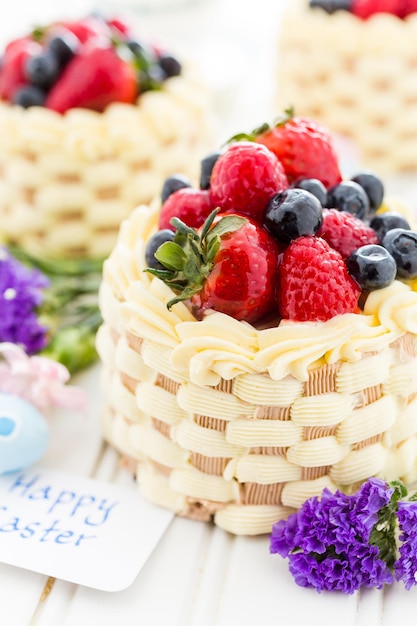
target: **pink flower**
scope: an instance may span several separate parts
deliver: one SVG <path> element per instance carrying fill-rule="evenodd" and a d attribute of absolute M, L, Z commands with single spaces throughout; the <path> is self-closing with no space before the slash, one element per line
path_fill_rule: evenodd
<path fill-rule="evenodd" d="M 15 344 L 3 341 L 0 345 L 0 373 L 0 391 L 20 396 L 31 403 L 42 411 L 55 407 L 68 408 L 81 411 L 85 411 L 87 397 L 83 389 L 73 386 L 67 386 L 70 376 L 69 372 L 65 366 L 49 358 L 40 356 L 28 356 L 25 351 Z"/>

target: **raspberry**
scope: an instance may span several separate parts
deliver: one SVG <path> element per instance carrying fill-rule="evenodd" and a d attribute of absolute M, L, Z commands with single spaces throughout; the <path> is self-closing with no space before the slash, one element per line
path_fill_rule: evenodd
<path fill-rule="evenodd" d="M 262 221 L 265 208 L 270 198 L 278 192 L 288 188 L 288 182 L 282 165 L 276 156 L 265 147 L 252 142 L 243 141 L 232 144 L 217 160 L 212 171 L 209 191 L 212 206 L 221 208 L 223 212 L 231 212 L 240 214 L 257 220 Z"/>
<path fill-rule="evenodd" d="M 349 275 L 341 255 L 330 247 L 327 242 L 318 237 L 311 236 L 297 238 L 288 247 L 284 253 L 280 267 L 280 292 L 279 309 L 283 318 L 295 321 L 326 321 L 337 315 L 356 312 L 361 291 L 358 285 Z"/>
<path fill-rule="evenodd" d="M 159 218 L 159 223 L 158 225 L 160 230 L 167 229 L 175 230 L 170 222 L 173 217 L 177 217 L 190 227 L 195 228 L 201 226 L 210 213 L 212 209 L 208 191 L 188 187 L 184 187 L 170 194 L 162 206 Z"/>
<path fill-rule="evenodd" d="M 352 253 L 363 245 L 374 244 L 378 244 L 378 238 L 374 230 L 368 226 L 361 220 L 348 212 L 340 211 L 336 209 L 324 209 L 322 226 L 317 233 L 317 236 L 321 237 L 345 259 Z"/>

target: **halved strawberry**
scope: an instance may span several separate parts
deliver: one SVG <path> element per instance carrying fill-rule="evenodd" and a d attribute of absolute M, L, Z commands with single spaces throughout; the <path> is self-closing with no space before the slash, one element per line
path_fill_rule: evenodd
<path fill-rule="evenodd" d="M 172 222 L 176 229 L 174 240 L 165 243 L 155 252 L 155 257 L 166 269 L 148 269 L 149 272 L 162 279 L 177 295 L 168 304 L 168 309 L 177 302 L 186 300 L 190 302 L 197 317 L 201 317 L 205 310 L 212 309 L 227 314 L 237 319 L 253 323 L 276 308 L 276 292 L 279 251 L 278 244 L 266 230 L 255 221 L 236 215 L 217 215 L 219 210 L 213 210 L 199 233 L 174 217 Z"/>
<path fill-rule="evenodd" d="M 120 56 L 116 48 L 112 45 L 92 45 L 87 44 L 67 66 L 61 76 L 50 90 L 46 100 L 45 106 L 58 112 L 62 113 L 71 108 L 82 107 L 91 109 L 101 112 L 112 102 L 120 102 L 133 103 L 138 95 L 138 87 L 136 73 L 133 65 Z"/>

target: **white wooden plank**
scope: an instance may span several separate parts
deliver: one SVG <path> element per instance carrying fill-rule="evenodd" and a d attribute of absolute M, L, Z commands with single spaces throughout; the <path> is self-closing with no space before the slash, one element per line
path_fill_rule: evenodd
<path fill-rule="evenodd" d="M 176 518 L 173 523 L 132 586 L 127 590 L 112 594 L 100 592 L 80 587 L 75 594 L 67 615 L 60 626 L 79 626 L 83 624 L 96 623 L 102 626 L 113 626 L 118 623 L 127 626 L 136 626 L 141 623 L 150 626 L 159 626 L 164 623 L 173 626 L 184 626 L 179 620 L 193 593 L 193 588 L 198 577 L 199 554 L 201 546 L 205 544 L 209 530 L 206 525 L 187 520 Z"/>
<path fill-rule="evenodd" d="M 233 625 L 248 626 L 258 623 L 264 626 L 275 626 L 279 623 L 309 624 L 307 626 L 323 626 L 323 624 L 338 624 L 338 626 L 350 626 L 354 624 L 357 611 L 357 597 L 344 595 L 337 593 L 318 593 L 311 589 L 302 589 L 295 584 L 287 569 L 287 562 L 276 555 L 269 555 L 269 541 L 267 537 L 250 538 L 246 537 L 238 537 L 234 544 L 230 562 L 223 588 L 222 599 L 215 626 L 229 626 Z"/>
<path fill-rule="evenodd" d="M 1 626 L 28 626 L 35 610 L 45 585 L 47 578 L 42 575 L 25 570 L 10 566 L 0 565 L 0 622 Z"/>

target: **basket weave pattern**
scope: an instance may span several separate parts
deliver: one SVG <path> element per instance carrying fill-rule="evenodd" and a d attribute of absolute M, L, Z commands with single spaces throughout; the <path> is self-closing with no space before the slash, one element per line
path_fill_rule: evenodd
<path fill-rule="evenodd" d="M 416 108 L 417 90 L 417 58 L 415 44 L 417 29 L 417 15 L 403 20 L 388 14 L 376 15 L 367 20 L 362 20 L 343 10 L 330 16 L 323 11 L 308 9 L 308 2 L 300 1 L 298 9 L 290 8 L 282 24 L 279 42 L 276 85 L 278 110 L 293 105 L 297 114 L 309 116 L 321 122 L 334 131 L 352 139 L 364 163 L 378 171 L 415 171 L 417 160 Z M 311 33 L 320 33 L 320 37 L 311 37 Z"/>
<path fill-rule="evenodd" d="M 199 160 L 208 148 L 211 131 L 207 105 L 201 85 L 181 77 L 170 80 L 164 90 L 143 94 L 137 105 L 113 104 L 102 114 L 77 108 L 61 116 L 49 110 L 35 107 L 25 110 L 0 103 L 0 133 L 2 140 L 0 151 L 0 205 L 1 231 L 6 240 L 36 255 L 66 257 L 80 256 L 93 258 L 107 256 L 115 243 L 120 224 L 138 204 L 150 202 L 161 190 L 164 179 L 173 172 L 182 171 L 193 179 L 198 175 Z"/>
<path fill-rule="evenodd" d="M 239 534 L 256 534 L 269 532 L 272 523 L 301 505 L 306 498 L 319 493 L 325 487 L 351 489 L 370 476 L 377 475 L 408 480 L 415 478 L 417 447 L 417 356 L 415 338 L 411 335 L 403 336 L 381 354 L 369 354 L 356 363 L 340 362 L 311 369 L 307 382 L 302 382 L 291 376 L 275 381 L 266 373 L 240 375 L 211 387 L 199 386 L 172 369 L 166 347 L 159 371 L 155 367 L 155 356 L 162 346 L 126 331 L 123 335 L 106 323 L 100 330 L 98 344 L 104 363 L 104 381 L 108 394 L 104 429 L 106 437 L 127 459 L 146 497 L 183 515 L 214 522 L 229 531 Z M 392 359 L 400 349 L 402 353 L 402 361 Z"/>

